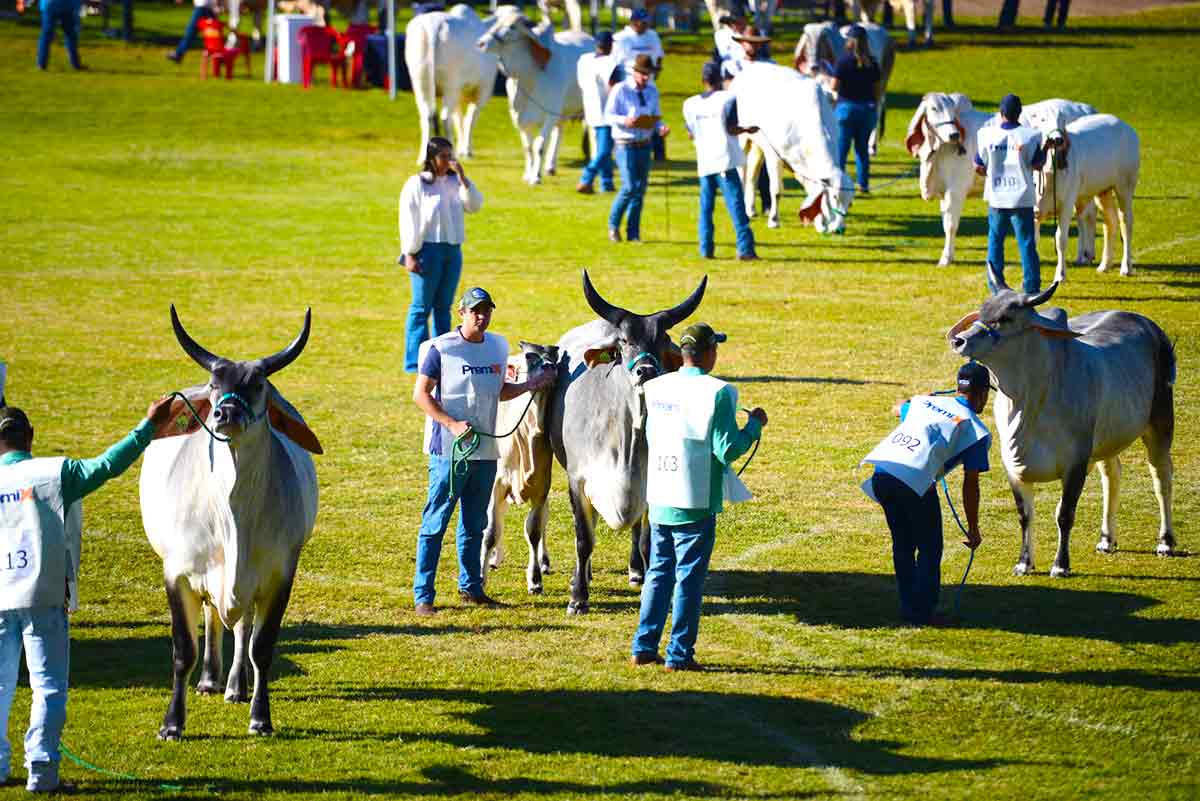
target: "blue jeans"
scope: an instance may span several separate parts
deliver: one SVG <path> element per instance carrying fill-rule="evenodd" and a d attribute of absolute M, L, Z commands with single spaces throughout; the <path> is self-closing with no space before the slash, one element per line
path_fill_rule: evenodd
<path fill-rule="evenodd" d="M 497 465 L 496 460 L 468 460 L 466 475 L 454 476 L 453 492 L 450 486 L 451 459 L 430 455 L 428 471 L 428 495 L 418 536 L 416 566 L 413 589 L 415 603 L 433 604 L 435 597 L 435 578 L 444 535 L 457 502 L 461 506 L 456 535 L 459 567 L 458 589 L 474 595 L 482 593 L 481 560 L 482 537 L 488 522 L 487 514 Z"/>
<path fill-rule="evenodd" d="M 875 495 L 883 507 L 892 536 L 893 559 L 899 593 L 901 617 L 907 622 L 923 625 L 929 622 L 937 605 L 940 592 L 940 567 L 943 549 L 942 520 L 936 482 L 923 496 L 919 496 L 903 482 L 886 473 L 876 472 L 872 479 Z"/>
<path fill-rule="evenodd" d="M 840 100 L 835 109 L 838 128 L 838 166 L 844 171 L 847 163 L 850 146 L 854 146 L 856 165 L 856 178 L 859 188 L 865 190 L 869 189 L 869 170 L 870 166 L 869 145 L 869 138 L 876 125 L 876 109 L 874 103 Z"/>
<path fill-rule="evenodd" d="M 998 22 L 999 27 L 1010 27 L 1015 26 L 1019 8 L 1019 0 L 1004 0 L 1002 5 Z"/>
<path fill-rule="evenodd" d="M 195 7 L 192 16 L 188 23 L 182 38 L 174 53 L 176 60 L 182 59 L 186 52 L 189 48 L 196 34 L 199 21 L 205 18 L 216 18 L 216 15 L 211 8 L 205 7 Z"/>
<path fill-rule="evenodd" d="M 422 273 L 409 273 L 412 292 L 412 299 L 406 323 L 405 372 L 415 373 L 418 368 L 418 357 L 420 345 L 429 338 L 429 319 L 432 312 L 434 336 L 439 336 L 451 330 L 451 309 L 462 268 L 461 246 L 443 243 L 430 243 L 426 242 L 416 256 L 421 266 Z"/>
<path fill-rule="evenodd" d="M 638 240 L 640 236 L 640 220 L 644 196 L 647 190 L 651 159 L 651 150 L 649 146 L 631 147 L 619 145 L 615 149 L 615 159 L 620 172 L 622 185 L 611 207 L 609 221 L 609 229 L 619 229 L 622 219 L 628 211 L 627 228 L 627 240 Z"/>
<path fill-rule="evenodd" d="M 23 648 L 32 691 L 30 722 L 24 741 L 25 764 L 29 772 L 27 788 L 31 790 L 50 790 L 58 785 L 59 744 L 66 717 L 69 663 L 69 628 L 64 607 L 41 607 L 0 612 L 0 777 L 7 778 L 10 774 L 11 747 L 7 736 L 9 715 L 14 697 L 20 660 Z"/>
<path fill-rule="evenodd" d="M 753 234 L 745 209 L 743 190 L 737 170 L 732 168 L 724 173 L 716 173 L 699 177 L 700 196 L 699 237 L 700 251 L 701 257 L 712 257 L 714 253 L 714 232 L 713 219 L 716 191 L 720 189 L 734 226 L 736 234 L 736 247 L 739 255 L 753 254 L 755 247 Z"/>
<path fill-rule="evenodd" d="M 670 641 L 666 651 L 666 663 L 670 666 L 681 666 L 692 660 L 699 627 L 703 586 L 714 545 L 716 516 L 712 515 L 698 522 L 678 525 L 651 524 L 650 560 L 642 592 L 639 625 L 632 644 L 632 655 L 657 654 L 669 607 L 673 618 Z"/>
<path fill-rule="evenodd" d="M 579 182 L 591 186 L 598 174 L 600 178 L 603 191 L 610 192 L 614 190 L 613 173 L 613 140 L 610 126 L 598 126 L 594 127 L 596 146 L 596 151 L 590 162 L 586 165 Z"/>
<path fill-rule="evenodd" d="M 1002 277 L 1004 273 L 1004 244 L 1010 228 L 1014 231 L 1023 268 L 1023 292 L 1034 293 L 1040 291 L 1040 261 L 1036 247 L 1036 226 L 1033 207 L 1009 209 L 989 208 L 988 261 Z M 994 290 L 990 270 L 987 277 L 989 289 Z"/>
<path fill-rule="evenodd" d="M 70 63 L 76 70 L 81 66 L 78 52 L 81 0 L 44 0 L 41 6 L 41 30 L 37 50 L 37 66 L 42 69 L 47 68 L 50 48 L 53 41 L 55 28 L 60 25 L 63 30 L 64 41 Z"/>

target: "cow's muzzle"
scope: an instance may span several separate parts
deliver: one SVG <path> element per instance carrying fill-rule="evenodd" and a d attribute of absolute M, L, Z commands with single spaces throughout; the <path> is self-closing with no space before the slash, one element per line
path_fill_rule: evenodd
<path fill-rule="evenodd" d="M 212 418 L 215 430 L 219 433 L 227 436 L 233 433 L 243 431 L 263 416 L 263 414 L 257 414 L 246 400 L 241 396 L 235 393 L 226 393 L 213 405 Z"/>

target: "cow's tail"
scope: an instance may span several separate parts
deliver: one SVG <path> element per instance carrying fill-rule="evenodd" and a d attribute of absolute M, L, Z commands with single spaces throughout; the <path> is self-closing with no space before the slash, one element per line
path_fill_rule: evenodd
<path fill-rule="evenodd" d="M 1174 418 L 1174 386 L 1177 374 L 1177 364 L 1175 344 L 1169 339 L 1164 331 L 1155 324 L 1154 329 L 1156 337 L 1154 392 L 1151 408 L 1151 424 L 1162 441 L 1169 443 L 1173 440 Z"/>

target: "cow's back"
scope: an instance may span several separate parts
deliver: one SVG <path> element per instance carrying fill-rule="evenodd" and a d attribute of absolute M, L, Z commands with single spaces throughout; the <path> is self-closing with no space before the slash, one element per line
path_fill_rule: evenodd
<path fill-rule="evenodd" d="M 1077 180 L 1079 185 L 1078 197 L 1090 197 L 1116 187 L 1136 183 L 1140 162 L 1140 143 L 1138 135 L 1131 126 L 1111 114 L 1096 114 L 1080 118 L 1069 124 L 1066 129 L 1070 144 L 1067 156 L 1068 164 L 1067 171 L 1072 180 Z"/>

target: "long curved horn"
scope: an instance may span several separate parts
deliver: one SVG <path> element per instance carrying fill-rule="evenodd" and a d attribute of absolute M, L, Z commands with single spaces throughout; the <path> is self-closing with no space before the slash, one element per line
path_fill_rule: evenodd
<path fill-rule="evenodd" d="M 593 311 L 601 318 L 614 326 L 619 326 L 621 322 L 630 312 L 611 304 L 601 297 L 592 284 L 586 270 L 583 270 L 583 287 L 585 298 Z"/>
<path fill-rule="evenodd" d="M 1001 271 L 997 270 L 989 260 L 987 263 L 987 273 L 993 288 L 993 295 L 1002 290 L 1009 290 L 1010 288 L 1005 281 Z"/>
<path fill-rule="evenodd" d="M 213 354 L 202 347 L 186 332 L 178 316 L 173 303 L 170 307 L 170 316 L 176 339 L 184 350 L 196 363 L 207 371 L 211 372 L 214 366 L 222 358 Z"/>
<path fill-rule="evenodd" d="M 1035 295 L 1028 296 L 1021 302 L 1021 306 L 1029 308 L 1038 306 L 1047 301 L 1052 297 L 1060 283 L 1055 282 L 1047 289 Z"/>
<path fill-rule="evenodd" d="M 707 275 L 705 275 L 697 287 L 688 298 L 673 308 L 659 312 L 658 316 L 665 321 L 664 329 L 670 329 L 691 315 L 699 305 L 705 292 L 707 281 Z"/>
<path fill-rule="evenodd" d="M 262 365 L 266 375 L 270 375 L 285 368 L 301 354 L 308 340 L 311 324 L 311 307 L 306 310 L 305 320 L 303 328 L 299 335 L 283 350 L 275 354 L 262 359 Z"/>

